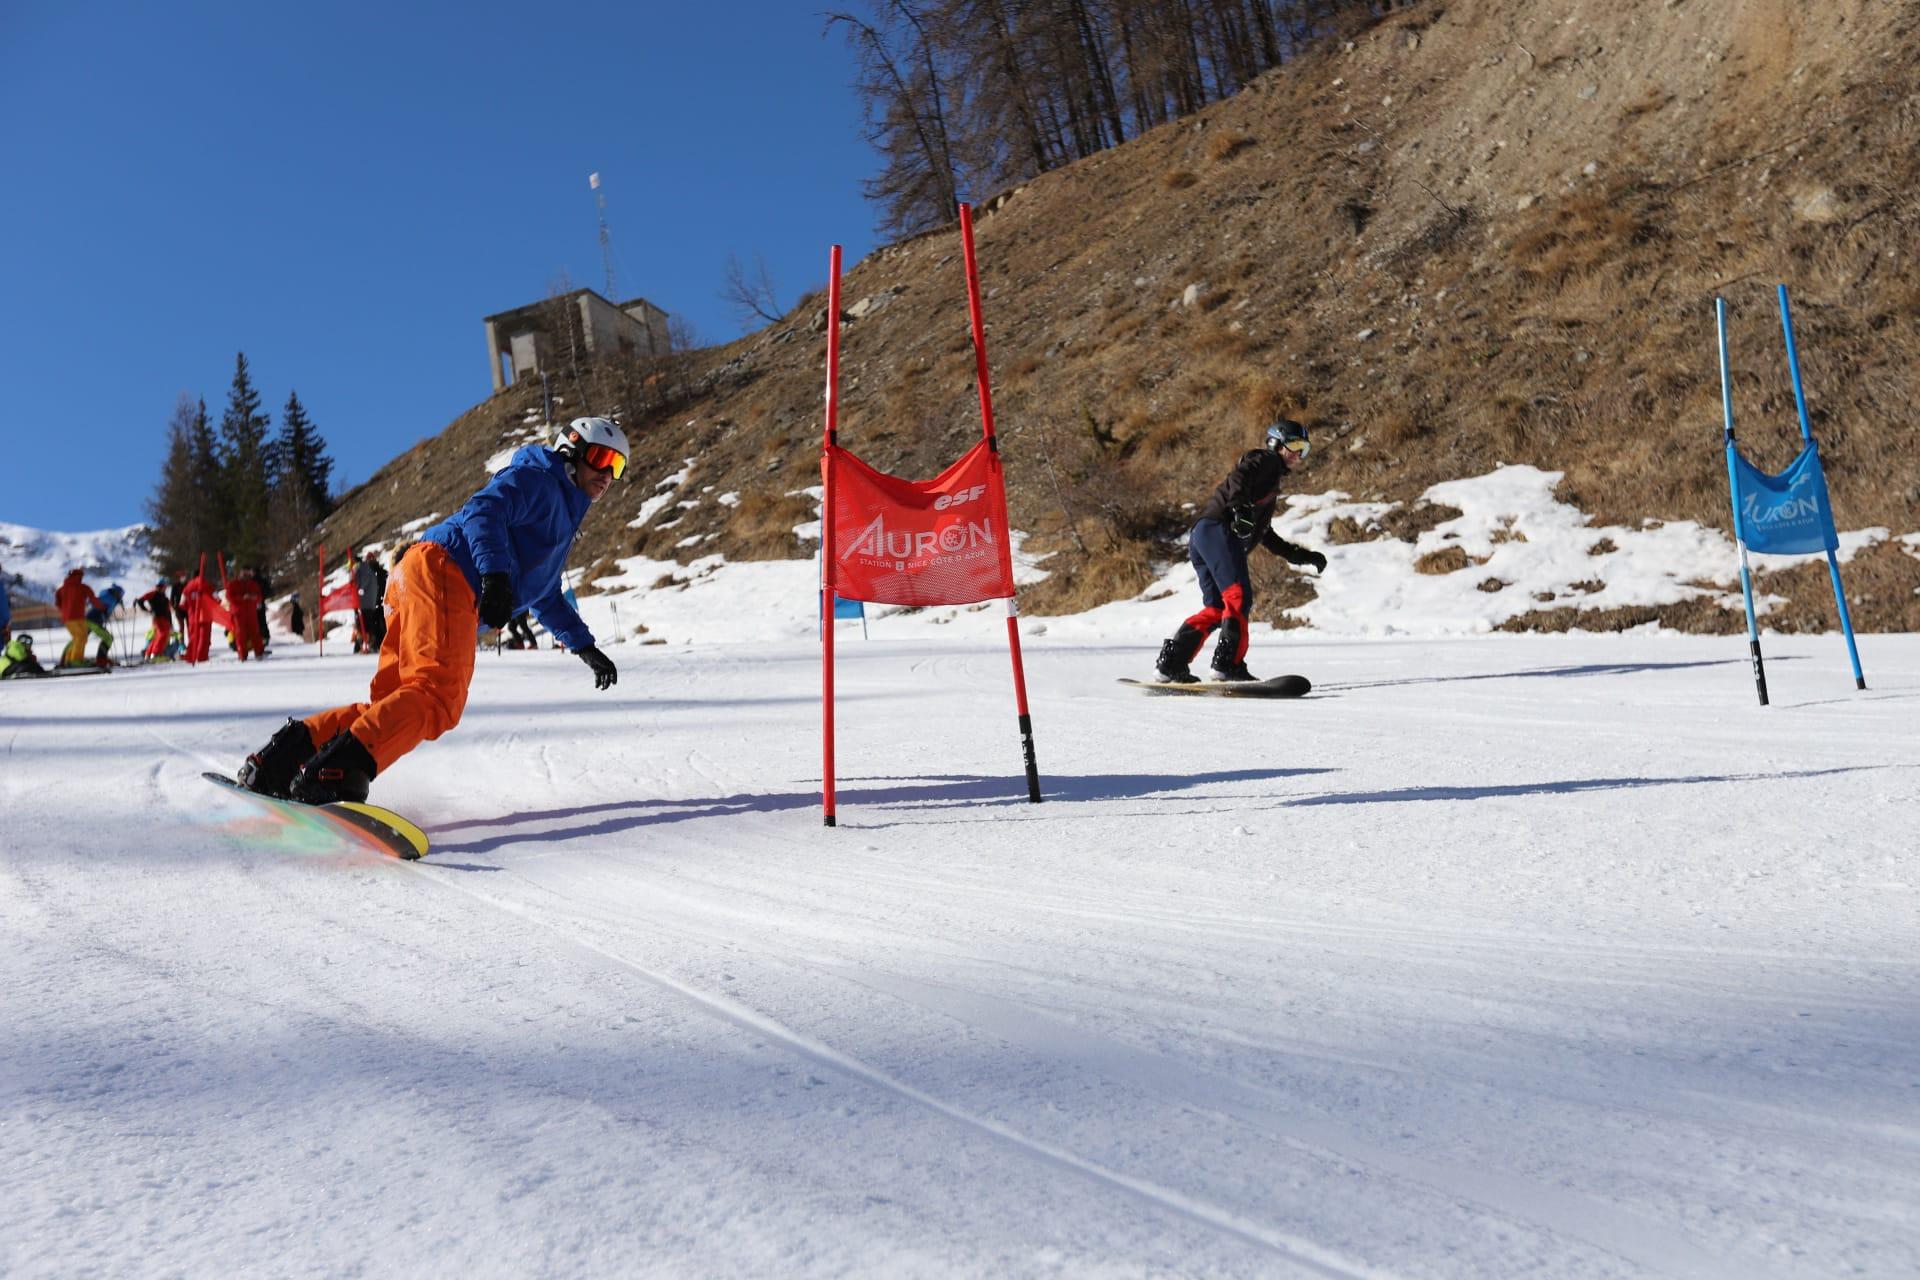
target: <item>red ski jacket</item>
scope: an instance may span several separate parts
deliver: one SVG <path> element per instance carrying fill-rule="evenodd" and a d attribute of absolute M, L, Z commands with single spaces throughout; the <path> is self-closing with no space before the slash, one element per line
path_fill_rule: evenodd
<path fill-rule="evenodd" d="M 62 622 L 84 621 L 89 607 L 100 608 L 101 604 L 94 591 L 81 580 L 81 571 L 75 570 L 70 572 L 62 586 L 56 590 L 55 597 Z"/>

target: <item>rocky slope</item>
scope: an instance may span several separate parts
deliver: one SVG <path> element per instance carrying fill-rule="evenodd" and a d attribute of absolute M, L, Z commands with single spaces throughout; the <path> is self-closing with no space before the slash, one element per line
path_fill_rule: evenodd
<path fill-rule="evenodd" d="M 1052 576 L 1022 600 L 1027 612 L 1072 610 L 1139 591 L 1229 459 L 1283 409 L 1313 425 L 1317 447 L 1303 485 L 1401 505 L 1377 522 L 1335 531 L 1342 538 L 1412 537 L 1446 514 L 1415 502 L 1428 485 L 1522 462 L 1566 473 L 1561 494 L 1603 523 L 1728 522 L 1711 299 L 1732 307 L 1736 405 L 1750 457 L 1777 468 L 1798 448 L 1772 285 L 1789 283 L 1813 414 L 1843 528 L 1920 528 L 1920 475 L 1908 426 L 1920 384 L 1915 188 L 1920 185 L 1917 4 L 1848 0 L 1665 0 L 1621 5 L 1593 0 L 1425 0 L 1279 68 L 1230 101 L 985 202 L 978 225 L 993 370 L 1015 522 L 1055 555 Z M 585 409 L 623 414 L 638 442 L 631 477 L 590 517 L 576 561 L 606 566 L 621 556 L 767 558 L 811 555 L 791 531 L 813 515 L 804 488 L 817 483 L 824 311 L 812 295 L 782 323 L 664 369 L 601 368 L 561 382 L 562 418 Z M 930 474 L 978 432 L 957 234 L 949 229 L 874 252 L 844 282 L 843 442 L 883 469 Z M 393 537 L 405 522 L 452 509 L 484 476 L 483 461 L 540 426 L 537 390 L 494 396 L 372 477 L 321 531 L 330 545 Z M 1858 554 L 1847 574 L 1859 627 L 1920 629 L 1920 560 L 1896 535 Z M 1739 617 L 1710 606 L 1600 612 L 1544 607 L 1519 625 L 1738 627 Z M 1783 630 L 1832 625 L 1823 567 L 1771 576 Z M 1262 565 L 1264 617 L 1310 598 L 1311 583 Z M 679 499 L 642 510 L 659 480 L 690 469 Z"/>

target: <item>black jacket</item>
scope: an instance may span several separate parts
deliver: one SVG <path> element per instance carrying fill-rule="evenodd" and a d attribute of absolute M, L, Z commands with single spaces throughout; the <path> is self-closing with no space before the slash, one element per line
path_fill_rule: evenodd
<path fill-rule="evenodd" d="M 1257 543 L 1295 565 L 1312 563 L 1312 552 L 1280 537 L 1270 526 L 1286 471 L 1279 457 L 1267 448 L 1246 451 L 1200 512 L 1200 519 L 1212 519 L 1226 527 L 1248 552 Z"/>
<path fill-rule="evenodd" d="M 388 579 L 388 571 L 376 562 L 363 561 L 356 569 L 354 577 L 358 595 L 359 607 L 363 610 L 376 610 L 381 608 Z"/>

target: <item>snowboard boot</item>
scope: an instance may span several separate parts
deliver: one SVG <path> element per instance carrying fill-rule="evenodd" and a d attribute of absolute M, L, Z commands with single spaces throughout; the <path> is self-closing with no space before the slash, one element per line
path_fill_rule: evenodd
<path fill-rule="evenodd" d="M 290 798 L 301 803 L 318 805 L 342 801 L 364 802 L 368 795 L 371 781 L 377 774 L 377 766 L 367 749 L 348 731 L 342 731 L 331 739 L 302 767 L 292 783 Z"/>
<path fill-rule="evenodd" d="M 248 756 L 236 775 L 236 780 L 245 789 L 277 799 L 289 799 L 289 788 L 297 772 L 316 752 L 306 725 L 300 720 L 289 718 L 264 747 Z"/>
<path fill-rule="evenodd" d="M 1216 680 L 1230 682 L 1250 682 L 1258 679 L 1251 674 L 1239 653 L 1243 625 L 1238 618 L 1230 617 L 1222 621 L 1217 644 L 1211 662 L 1213 675 Z"/>
<path fill-rule="evenodd" d="M 1191 673 L 1190 664 L 1205 638 L 1204 634 L 1183 623 L 1174 636 L 1164 641 L 1155 665 L 1161 683 L 1196 683 L 1199 679 Z"/>

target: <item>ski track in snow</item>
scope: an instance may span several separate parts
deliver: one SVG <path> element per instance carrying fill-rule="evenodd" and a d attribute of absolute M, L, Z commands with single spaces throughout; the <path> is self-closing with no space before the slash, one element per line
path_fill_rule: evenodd
<path fill-rule="evenodd" d="M 1299 703 L 1168 702 L 1113 685 L 1151 651 L 1083 636 L 1029 641 L 1029 676 L 1047 804 L 1025 804 L 1005 650 L 969 634 L 842 646 L 839 829 L 818 824 L 818 651 L 804 644 L 617 647 L 623 682 L 599 696 L 566 654 L 483 655 L 465 724 L 379 779 L 374 796 L 427 826 L 435 854 L 407 865 L 285 835 L 194 776 L 232 767 L 283 718 L 360 695 L 373 660 L 286 647 L 270 661 L 0 686 L 0 959 L 11 979 L 0 1036 L 0 1273 L 710 1274 L 1781 1277 L 1920 1272 L 1920 963 L 1911 952 L 1920 894 L 1910 846 L 1920 808 L 1920 637 L 1864 637 L 1870 691 L 1854 694 L 1837 637 L 1769 639 L 1774 708 L 1755 708 L 1739 641 L 1653 636 L 1336 642 L 1300 633 L 1256 639 L 1256 668 L 1313 675 L 1317 693 Z"/>

